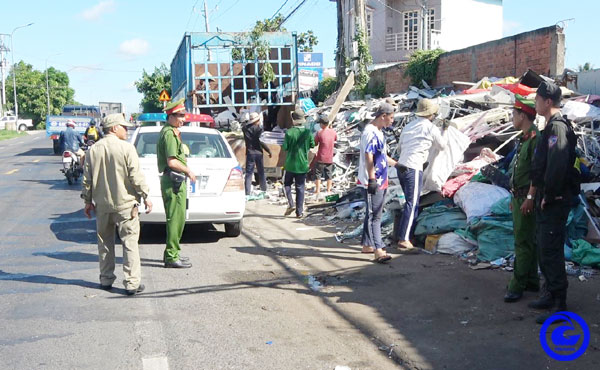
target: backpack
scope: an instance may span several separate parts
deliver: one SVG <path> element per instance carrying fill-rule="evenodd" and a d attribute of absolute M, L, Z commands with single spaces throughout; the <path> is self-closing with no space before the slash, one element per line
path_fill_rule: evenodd
<path fill-rule="evenodd" d="M 92 127 L 89 127 L 87 136 L 89 140 L 90 139 L 96 141 L 98 140 L 98 132 L 96 127 L 94 126 L 90 126 Z"/>

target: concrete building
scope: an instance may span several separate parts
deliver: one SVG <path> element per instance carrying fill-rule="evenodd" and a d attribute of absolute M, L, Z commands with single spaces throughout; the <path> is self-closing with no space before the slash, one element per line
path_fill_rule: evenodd
<path fill-rule="evenodd" d="M 502 0 L 368 0 L 365 11 L 367 35 L 374 64 L 396 62 L 407 60 L 411 53 L 416 50 L 441 48 L 446 51 L 452 51 L 488 41 L 502 38 L 503 16 L 503 7 Z"/>

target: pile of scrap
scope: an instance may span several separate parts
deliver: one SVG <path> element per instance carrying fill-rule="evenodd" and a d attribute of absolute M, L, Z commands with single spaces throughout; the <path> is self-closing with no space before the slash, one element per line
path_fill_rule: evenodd
<path fill-rule="evenodd" d="M 482 263 L 489 267 L 501 267 L 512 270 L 514 244 L 511 215 L 509 209 L 508 170 L 519 132 L 512 127 L 512 110 L 516 93 L 534 99 L 537 86 L 547 78 L 528 70 L 521 78 L 485 79 L 474 84 L 466 90 L 456 91 L 449 88 L 436 89 L 411 87 L 407 92 L 389 95 L 387 102 L 393 101 L 397 108 L 394 125 L 385 132 L 390 155 L 395 159 L 398 140 L 404 126 L 413 119 L 417 102 L 423 98 L 435 99 L 440 106 L 440 112 L 434 124 L 448 123 L 450 127 L 443 133 L 449 136 L 449 144 L 444 151 L 430 153 L 429 164 L 425 172 L 424 189 L 421 199 L 421 212 L 416 224 L 415 237 L 428 253 L 448 253 L 458 255 L 475 266 Z M 374 118 L 373 114 L 384 99 L 344 101 L 337 107 L 327 104 L 308 111 L 308 127 L 316 131 L 320 127 L 316 124 L 318 115 L 330 114 L 332 126 L 339 135 L 334 160 L 335 165 L 334 192 L 340 195 L 338 201 L 309 205 L 310 214 L 321 223 L 340 224 L 337 239 L 341 241 L 361 237 L 364 203 L 356 187 L 360 137 L 364 127 Z M 588 266 L 600 266 L 600 226 L 600 99 L 585 97 L 563 88 L 562 113 L 572 120 L 579 138 L 578 149 L 585 177 L 585 196 L 581 196 L 582 203 L 570 216 L 567 248 L 573 248 L 573 261 Z M 393 220 L 403 206 L 404 198 L 394 169 L 390 169 L 390 186 L 387 196 L 383 220 L 384 234 L 393 239 Z M 545 127 L 544 117 L 537 116 L 535 123 L 541 130 Z"/>

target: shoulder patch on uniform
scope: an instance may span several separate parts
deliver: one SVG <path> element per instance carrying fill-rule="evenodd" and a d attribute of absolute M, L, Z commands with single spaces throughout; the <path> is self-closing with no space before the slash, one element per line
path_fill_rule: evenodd
<path fill-rule="evenodd" d="M 548 147 L 550 148 L 554 146 L 557 142 L 558 138 L 556 135 L 553 135 L 548 138 Z"/>

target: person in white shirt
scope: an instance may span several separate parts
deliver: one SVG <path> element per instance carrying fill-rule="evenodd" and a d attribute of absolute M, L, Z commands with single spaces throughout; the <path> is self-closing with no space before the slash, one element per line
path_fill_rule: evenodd
<path fill-rule="evenodd" d="M 430 148 L 434 145 L 443 150 L 447 144 L 447 140 L 439 129 L 431 122 L 439 110 L 439 106 L 430 99 L 422 99 L 418 104 L 416 114 L 417 118 L 407 124 L 401 133 L 398 145 L 399 158 L 398 163 L 398 176 L 406 201 L 395 237 L 398 241 L 397 245 L 402 253 L 412 253 L 417 251 L 410 241 L 414 224 L 418 214 L 419 201 L 422 188 L 424 165 L 429 155 Z"/>

